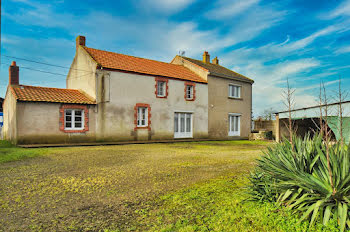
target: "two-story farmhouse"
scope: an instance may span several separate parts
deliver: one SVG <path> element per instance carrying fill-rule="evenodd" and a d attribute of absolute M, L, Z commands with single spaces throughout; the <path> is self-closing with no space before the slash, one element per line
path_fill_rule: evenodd
<path fill-rule="evenodd" d="M 10 67 L 9 84 L 4 103 L 4 126 L 3 130 L 4 138 L 18 144 L 126 141 L 189 139 L 238 139 L 247 138 L 250 132 L 252 104 L 252 80 L 219 65 L 217 57 L 211 64 L 209 54 L 205 51 L 202 61 L 180 56 L 176 56 L 171 63 L 162 62 L 89 48 L 85 44 L 85 37 L 78 36 L 76 42 L 76 53 L 66 80 L 67 88 L 63 89 L 20 85 L 19 80 L 19 68 L 14 61 Z"/>

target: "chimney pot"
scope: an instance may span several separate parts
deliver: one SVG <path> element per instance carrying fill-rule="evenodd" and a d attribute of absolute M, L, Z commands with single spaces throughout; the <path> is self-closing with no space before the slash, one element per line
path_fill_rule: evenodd
<path fill-rule="evenodd" d="M 206 50 L 203 54 L 203 62 L 206 63 L 210 63 L 210 56 L 208 52 Z"/>
<path fill-rule="evenodd" d="M 76 41 L 76 51 L 78 49 L 80 45 L 83 46 L 85 46 L 86 42 L 86 40 L 85 36 L 77 36 Z"/>
<path fill-rule="evenodd" d="M 219 61 L 217 57 L 215 57 L 212 61 L 213 64 L 219 65 Z"/>
<path fill-rule="evenodd" d="M 9 68 L 9 85 L 19 85 L 19 67 L 17 66 L 15 61 L 12 61 L 11 66 Z"/>

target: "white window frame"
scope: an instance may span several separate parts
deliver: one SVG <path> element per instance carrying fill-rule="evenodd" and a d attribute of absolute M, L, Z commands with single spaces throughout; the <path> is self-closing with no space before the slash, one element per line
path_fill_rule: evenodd
<path fill-rule="evenodd" d="M 178 112 L 174 112 L 174 138 L 193 138 L 193 113 L 191 112 L 180 112 L 176 111 Z M 181 132 L 181 115 L 184 115 L 184 132 Z M 187 117 L 190 116 L 190 132 L 187 132 Z M 177 123 L 177 126 L 178 130 L 176 133 L 175 128 L 175 123 Z M 175 121 L 176 117 L 178 114 L 177 121 Z"/>
<path fill-rule="evenodd" d="M 166 81 L 159 81 L 161 80 L 157 81 L 157 96 L 161 97 L 165 97 L 166 95 Z M 159 93 L 162 92 L 162 94 Z M 161 90 L 163 91 L 160 91 Z"/>
<path fill-rule="evenodd" d="M 189 100 L 193 100 L 194 96 L 194 86 L 192 85 L 186 85 L 186 99 Z"/>
<path fill-rule="evenodd" d="M 241 85 L 233 84 L 229 84 L 229 88 L 228 89 L 229 93 L 229 97 L 232 98 L 239 98 L 237 99 L 241 98 L 242 85 L 241 87 Z M 236 91 L 237 95 L 236 93 L 236 96 L 232 95 L 232 88 L 237 88 Z"/>
<path fill-rule="evenodd" d="M 229 123 L 228 121 L 229 126 L 228 131 L 228 136 L 240 136 L 241 124 L 241 114 L 235 113 L 229 113 L 229 118 L 228 116 Z M 232 127 L 232 122 L 231 118 L 233 117 L 237 117 L 238 119 L 238 126 L 237 131 L 231 131 Z"/>
<path fill-rule="evenodd" d="M 141 107 L 141 106 L 137 108 L 137 127 L 148 127 L 148 107 Z M 142 112 L 142 111 L 144 109 L 145 109 L 144 116 Z M 142 122 L 144 119 L 145 123 L 143 124 Z M 144 117 L 142 117 L 143 115 Z"/>
<path fill-rule="evenodd" d="M 85 113 L 83 109 L 65 109 L 64 112 L 64 130 L 84 130 L 85 126 Z M 75 127 L 75 115 L 76 111 L 81 111 L 81 127 Z M 71 111 L 71 127 L 66 127 L 66 113 L 67 111 Z"/>

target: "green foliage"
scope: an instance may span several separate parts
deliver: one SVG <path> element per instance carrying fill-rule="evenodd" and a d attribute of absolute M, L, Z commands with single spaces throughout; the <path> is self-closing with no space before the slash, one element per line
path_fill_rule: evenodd
<path fill-rule="evenodd" d="M 250 179 L 251 185 L 250 192 L 254 199 L 275 201 L 291 210 L 301 216 L 301 221 L 307 219 L 312 226 L 317 221 L 321 222 L 326 226 L 331 219 L 338 221 L 341 231 L 345 231 L 346 227 L 350 228 L 350 212 L 348 208 L 350 207 L 350 151 L 347 146 L 341 146 L 340 142 L 329 147 L 330 167 L 334 185 L 332 186 L 328 168 L 327 157 L 327 148 L 320 135 L 313 138 L 307 136 L 303 139 L 294 137 L 294 147 L 286 140 L 269 148 L 258 161 L 258 166 L 251 175 Z"/>
<path fill-rule="evenodd" d="M 45 153 L 45 150 L 41 149 L 28 149 L 20 148 L 15 146 L 9 142 L 8 141 L 0 140 L 0 163 L 5 163 L 5 162 L 21 160 L 21 159 L 35 157 L 41 155 Z"/>
<path fill-rule="evenodd" d="M 290 212 L 272 203 L 263 202 L 259 203 L 244 200 L 248 197 L 244 189 L 247 183 L 247 179 L 243 178 L 236 178 L 228 176 L 192 186 L 188 188 L 162 196 L 158 201 L 147 202 L 142 210 L 138 210 L 139 217 L 136 218 L 134 228 L 138 228 L 139 231 L 222 231 L 264 231 L 268 232 L 281 231 L 339 231 L 335 222 L 331 221 L 327 227 L 320 224 L 310 226 L 308 222 L 298 223 L 298 217 Z"/>

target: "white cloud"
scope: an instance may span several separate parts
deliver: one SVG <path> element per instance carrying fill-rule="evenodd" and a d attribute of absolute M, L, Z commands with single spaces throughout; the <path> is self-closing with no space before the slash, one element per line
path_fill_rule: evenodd
<path fill-rule="evenodd" d="M 332 11 L 327 13 L 326 19 L 327 18 L 332 18 L 340 16 L 350 16 L 350 0 L 346 0 L 341 3 Z"/>
<path fill-rule="evenodd" d="M 336 54 L 350 53 L 350 45 L 346 46 L 345 46 L 337 48 L 335 51 Z"/>
<path fill-rule="evenodd" d="M 194 0 L 146 0 L 139 2 L 145 7 L 146 7 L 157 10 L 158 12 L 169 13 L 174 13 L 184 9 L 196 1 Z"/>
<path fill-rule="evenodd" d="M 259 3 L 260 0 L 238 0 L 234 1 L 228 0 L 222 0 L 217 2 L 216 7 L 207 13 L 207 17 L 211 19 L 222 19 L 231 18 L 239 14 L 243 13 L 250 8 L 258 3 Z"/>

